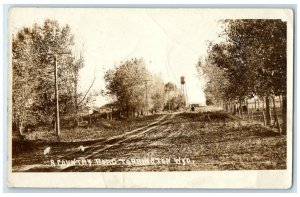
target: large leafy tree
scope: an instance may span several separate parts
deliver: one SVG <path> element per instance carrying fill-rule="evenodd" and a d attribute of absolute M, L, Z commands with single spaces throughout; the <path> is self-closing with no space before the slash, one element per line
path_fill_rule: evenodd
<path fill-rule="evenodd" d="M 150 72 L 146 68 L 145 61 L 142 59 L 133 58 L 133 59 L 122 62 L 118 65 L 111 69 L 106 72 L 104 78 L 106 82 L 106 95 L 107 95 L 116 100 L 116 104 L 120 111 L 125 112 L 129 116 L 134 116 L 135 112 L 139 112 L 143 113 L 143 111 L 147 108 L 149 109 L 146 103 L 146 83 L 151 77 Z"/>
<path fill-rule="evenodd" d="M 210 56 L 208 57 L 207 57 L 203 60 L 199 59 L 198 64 L 197 62 L 198 77 L 204 79 L 206 83 L 204 90 L 208 104 L 214 104 L 218 103 L 223 100 L 228 99 L 230 97 L 226 94 L 229 94 L 228 89 L 230 84 L 229 81 L 227 73 L 221 68 L 217 66 L 217 64 L 214 59 Z"/>
<path fill-rule="evenodd" d="M 256 94 L 263 96 L 274 94 L 277 95 L 286 94 L 286 67 L 287 63 L 286 58 L 286 22 L 279 20 L 225 20 L 226 25 L 225 32 L 227 36 L 227 41 L 231 44 L 235 58 L 236 59 L 240 60 L 252 76 L 247 78 L 253 79 L 256 78 L 253 82 L 253 87 L 251 87 Z"/>
<path fill-rule="evenodd" d="M 32 109 L 32 104 L 37 93 L 35 89 L 38 84 L 36 80 L 37 71 L 34 66 L 34 59 L 31 55 L 33 50 L 32 45 L 31 33 L 29 28 L 24 28 L 20 30 L 16 36 L 14 36 L 12 44 L 12 69 L 13 73 L 12 88 L 12 112 L 13 130 L 19 130 L 20 134 L 23 134 L 24 127 L 28 124 L 36 121 L 36 117 Z"/>
<path fill-rule="evenodd" d="M 72 34 L 69 26 L 60 27 L 57 21 L 47 20 L 40 26 L 35 24 L 31 27 L 25 27 L 21 29 L 13 36 L 12 49 L 13 91 L 12 97 L 13 105 L 13 122 L 22 134 L 24 124 L 33 124 L 49 122 L 54 119 L 55 102 L 54 91 L 54 74 L 55 57 L 58 65 L 58 75 L 59 97 L 60 110 L 63 115 L 69 115 L 74 112 L 76 105 L 78 76 L 78 72 L 83 64 L 83 57 L 76 61 L 72 54 L 72 48 L 74 44 Z"/>
<path fill-rule="evenodd" d="M 226 20 L 222 21 L 224 25 L 224 30 L 221 34 L 225 40 L 223 43 L 213 43 L 209 46 L 207 59 L 209 63 L 204 64 L 207 66 L 216 67 L 225 73 L 226 79 L 229 83 L 225 89 L 221 89 L 221 94 L 217 93 L 217 97 L 221 95 L 222 100 L 226 101 L 231 100 L 240 101 L 252 95 L 257 95 L 266 99 L 266 107 L 267 123 L 270 124 L 270 114 L 269 97 L 273 98 L 280 95 L 283 97 L 283 107 L 284 131 L 286 123 L 286 81 L 287 73 L 286 69 L 287 64 L 286 55 L 286 22 L 279 20 Z M 205 73 L 215 85 L 222 85 L 218 81 L 219 77 L 215 78 L 215 73 L 208 72 L 204 70 Z M 217 90 L 209 88 L 210 84 L 208 82 L 207 90 L 212 95 L 216 94 Z M 204 68 L 203 64 L 197 64 Z"/>
<path fill-rule="evenodd" d="M 287 31 L 286 22 L 279 20 L 226 20 L 227 27 L 224 31 L 228 37 L 228 42 L 232 45 L 237 58 L 242 59 L 243 63 L 247 69 L 247 74 L 244 80 L 248 82 L 247 85 L 253 93 L 261 97 L 265 97 L 266 105 L 266 110 L 267 124 L 270 124 L 270 105 L 269 101 L 270 97 L 273 98 L 273 104 L 274 102 L 274 96 L 283 96 L 283 102 L 283 129 L 284 133 L 286 129 L 286 91 L 287 69 L 287 62 L 286 55 L 287 45 L 286 41 Z"/>
<path fill-rule="evenodd" d="M 179 89 L 177 85 L 171 82 L 167 82 L 164 87 L 164 91 L 166 95 L 165 104 L 164 109 L 167 110 L 176 110 L 182 108 L 186 103 L 186 101 L 184 95 L 180 89 Z"/>
<path fill-rule="evenodd" d="M 152 78 L 152 79 L 149 84 L 149 89 L 150 101 L 151 101 L 149 104 L 151 109 L 155 112 L 162 110 L 164 105 L 165 96 L 164 89 L 164 85 L 165 85 L 163 81 L 160 76 L 154 75 Z"/>

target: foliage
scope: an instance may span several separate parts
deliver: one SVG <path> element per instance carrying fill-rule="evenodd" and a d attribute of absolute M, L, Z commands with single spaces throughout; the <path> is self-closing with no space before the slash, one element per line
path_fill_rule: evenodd
<path fill-rule="evenodd" d="M 106 95 L 116 98 L 116 104 L 121 112 L 127 112 L 127 116 L 132 115 L 136 112 L 141 111 L 146 108 L 146 82 L 151 76 L 149 72 L 146 68 L 144 60 L 135 58 L 121 63 L 120 65 L 116 66 L 112 69 L 108 70 L 105 74 L 104 78 L 106 82 L 106 91 L 107 89 Z"/>
<path fill-rule="evenodd" d="M 197 66 L 199 77 L 204 78 L 206 82 L 206 85 L 204 91 L 207 100 L 210 100 L 210 103 L 215 103 L 219 100 L 222 100 L 226 95 L 225 96 L 228 87 L 229 89 L 229 82 L 228 77 L 225 71 L 214 63 L 213 63 L 211 59 L 207 58 L 206 60 L 205 58 L 205 62 L 199 61 Z"/>
<path fill-rule="evenodd" d="M 153 109 L 154 112 L 160 111 L 163 109 L 165 97 L 164 89 L 164 85 L 165 85 L 163 81 L 160 76 L 153 75 L 149 88 L 149 92 L 151 100 L 149 104 L 151 109 Z"/>
<path fill-rule="evenodd" d="M 169 82 L 165 84 L 164 89 L 165 92 L 167 96 L 166 95 L 166 100 L 164 108 L 166 110 L 177 110 L 184 107 L 186 103 L 186 102 L 185 98 L 183 94 L 176 85 L 176 84 Z"/>
<path fill-rule="evenodd" d="M 208 50 L 208 55 L 204 61 L 199 61 L 197 65 L 198 69 L 208 78 L 206 89 L 206 93 L 211 95 L 217 99 L 228 100 L 242 100 L 254 94 L 260 96 L 264 96 L 272 94 L 278 95 L 286 93 L 286 23 L 280 20 L 226 20 L 222 22 L 226 25 L 221 35 L 227 40 L 220 43 L 210 43 Z"/>
<path fill-rule="evenodd" d="M 106 95 L 113 99 L 120 112 L 127 116 L 133 116 L 137 114 L 144 114 L 149 111 L 158 112 L 164 109 L 167 110 L 177 110 L 185 105 L 185 99 L 181 92 L 176 85 L 170 82 L 164 83 L 160 76 L 154 75 L 147 70 L 143 59 L 134 58 L 123 62 L 106 72 L 104 78 L 106 82 L 106 90 L 105 95 Z"/>
<path fill-rule="evenodd" d="M 270 94 L 280 95 L 281 94 L 286 94 L 286 75 L 287 77 L 286 68 L 287 64 L 286 55 L 286 22 L 279 20 L 228 20 L 224 21 L 227 25 L 225 32 L 228 36 L 228 40 L 231 44 L 233 53 L 236 60 L 240 63 L 240 67 L 246 67 L 247 73 L 245 80 L 252 89 L 253 93 L 262 96 Z"/>
<path fill-rule="evenodd" d="M 287 62 L 286 56 L 287 44 L 286 38 L 287 30 L 287 26 L 286 22 L 279 20 L 245 20 L 240 19 L 236 20 L 225 20 L 221 22 L 224 24 L 224 29 L 221 35 L 226 41 L 218 43 L 210 43 L 205 61 L 199 61 L 197 65 L 198 71 L 202 72 L 207 79 L 207 84 L 205 90 L 206 95 L 211 101 L 216 100 L 225 102 L 239 102 L 240 104 L 247 99 L 256 96 L 261 97 L 265 97 L 266 105 L 266 114 L 267 124 L 270 124 L 270 116 L 269 98 L 276 96 L 283 96 L 282 103 L 282 113 L 286 116 L 286 98 Z M 286 121 L 284 117 L 284 125 L 286 125 Z"/>
<path fill-rule="evenodd" d="M 76 107 L 77 87 L 79 69 L 83 66 L 83 58 L 76 60 L 72 55 L 72 48 L 74 44 L 72 34 L 69 26 L 60 27 L 57 21 L 46 19 L 42 26 L 35 24 L 31 27 L 24 27 L 18 31 L 16 35 L 13 36 L 12 47 L 13 93 L 12 95 L 13 107 L 13 123 L 17 125 L 43 123 L 49 122 L 53 119 L 55 108 L 54 79 L 54 73 L 55 59 L 57 60 L 59 96 L 60 112 L 64 115 L 73 113 Z"/>

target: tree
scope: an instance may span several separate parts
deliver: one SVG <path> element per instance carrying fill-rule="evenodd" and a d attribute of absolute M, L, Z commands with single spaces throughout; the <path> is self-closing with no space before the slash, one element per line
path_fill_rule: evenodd
<path fill-rule="evenodd" d="M 246 99 L 254 95 L 261 97 L 265 97 L 266 103 L 267 122 L 270 124 L 270 107 L 269 98 L 275 96 L 283 96 L 283 111 L 284 129 L 286 124 L 286 76 L 286 22 L 279 20 L 223 20 L 224 30 L 220 35 L 226 40 L 220 43 L 210 43 L 205 64 L 198 63 L 198 67 L 202 69 L 204 74 L 210 79 L 207 84 L 206 88 L 211 97 L 220 98 L 225 102 L 232 101 L 241 103 Z M 222 80 L 226 83 L 226 87 L 214 89 L 216 85 L 222 87 Z M 206 66 L 217 72 L 212 72 L 208 69 L 205 70 Z"/>
<path fill-rule="evenodd" d="M 120 111 L 126 113 L 127 117 L 133 116 L 136 112 L 141 113 L 145 110 L 146 104 L 146 88 L 145 81 L 151 78 L 150 72 L 146 68 L 145 61 L 142 59 L 133 58 L 133 59 L 122 62 L 118 65 L 111 69 L 106 72 L 104 77 L 106 84 L 106 95 L 116 99 L 116 104 Z"/>
<path fill-rule="evenodd" d="M 54 79 L 53 75 L 54 71 L 55 55 L 58 63 L 58 72 L 59 94 L 60 98 L 59 102 L 62 115 L 69 115 L 74 112 L 75 107 L 74 100 L 77 95 L 76 78 L 79 70 L 83 65 L 83 58 L 76 60 L 72 55 L 72 48 L 74 44 L 72 34 L 69 26 L 60 27 L 57 21 L 54 21 L 46 19 L 42 26 L 35 24 L 31 27 L 25 27 L 19 30 L 13 37 L 12 46 L 13 90 L 12 98 L 13 102 L 13 124 L 18 126 L 21 134 L 25 124 L 50 123 L 54 118 L 55 101 L 54 92 Z M 27 114 L 33 120 L 29 121 L 23 114 Z M 58 55 L 62 52 L 69 54 L 62 55 Z"/>
<path fill-rule="evenodd" d="M 229 81 L 228 77 L 226 73 L 222 68 L 218 67 L 211 57 L 207 57 L 204 61 L 199 60 L 196 66 L 198 71 L 198 77 L 204 79 L 206 83 L 204 90 L 205 95 L 208 102 L 207 103 L 211 105 L 213 103 L 215 104 L 222 100 L 227 100 L 228 98 L 227 94 L 228 94 L 227 90 L 229 87 Z"/>
<path fill-rule="evenodd" d="M 32 47 L 31 33 L 29 28 L 22 28 L 13 39 L 12 46 L 12 73 L 13 77 L 12 90 L 12 110 L 13 114 L 12 118 L 13 126 L 13 130 L 18 130 L 19 134 L 23 135 L 24 127 L 25 129 L 26 124 L 32 124 L 35 122 L 35 118 L 33 110 L 31 109 L 32 105 L 33 99 L 36 95 L 35 88 L 37 85 L 35 78 L 36 74 L 37 75 L 35 67 L 33 65 L 33 59 L 31 55 L 32 51 L 31 45 Z"/>
<path fill-rule="evenodd" d="M 149 93 L 151 101 L 150 104 L 150 108 L 155 112 L 159 111 L 163 109 L 165 97 L 164 90 L 164 83 L 160 76 L 153 75 L 149 88 Z"/>
<path fill-rule="evenodd" d="M 169 82 L 165 84 L 164 91 L 166 95 L 167 93 L 167 98 L 166 102 L 167 104 L 167 108 L 170 112 L 171 109 L 170 104 L 171 106 L 170 101 L 171 96 L 170 98 L 170 96 L 171 92 L 175 90 L 176 86 L 176 85 L 170 82 Z"/>
<path fill-rule="evenodd" d="M 286 83 L 287 77 L 286 40 L 287 26 L 286 22 L 279 20 L 226 20 L 225 22 L 227 26 L 225 32 L 228 36 L 228 42 L 230 42 L 239 56 L 237 57 L 243 57 L 245 63 L 248 69 L 250 77 L 246 76 L 252 83 L 251 87 L 254 94 L 265 97 L 266 105 L 267 123 L 270 124 L 270 107 L 269 101 L 270 97 L 283 95 L 283 117 L 284 127 L 283 131 L 285 132 L 286 122 Z"/>
<path fill-rule="evenodd" d="M 164 91 L 167 96 L 166 95 L 166 100 L 164 109 L 169 110 L 167 111 L 173 110 L 177 110 L 183 107 L 185 107 L 184 106 L 186 102 L 185 98 L 183 94 L 176 85 L 176 84 L 169 82 L 167 83 L 166 83 L 164 87 Z"/>

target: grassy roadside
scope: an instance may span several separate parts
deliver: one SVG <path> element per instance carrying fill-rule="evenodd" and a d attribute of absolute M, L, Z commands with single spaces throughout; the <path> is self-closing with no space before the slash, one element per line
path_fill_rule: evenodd
<path fill-rule="evenodd" d="M 114 158 L 130 159 L 141 158 L 170 158 L 172 162 L 168 165 L 161 164 L 153 165 L 128 165 L 106 166 L 95 166 L 84 168 L 80 166 L 72 166 L 64 171 L 197 171 L 201 170 L 205 171 L 220 170 L 265 170 L 286 169 L 286 136 L 280 135 L 269 128 L 265 127 L 261 124 L 251 123 L 244 121 L 237 117 L 221 112 L 209 113 L 185 113 L 179 114 L 172 119 L 166 121 L 159 127 L 148 132 L 147 135 L 139 136 L 129 139 L 127 141 L 109 149 L 109 151 L 101 152 L 93 158 L 111 159 Z M 195 163 L 192 165 L 179 165 L 173 162 L 171 158 L 188 158 Z M 208 121 L 208 115 L 210 120 Z"/>
<path fill-rule="evenodd" d="M 158 114 L 154 115 L 134 118 L 130 119 L 117 120 L 113 120 L 103 119 L 99 121 L 95 122 L 89 126 L 85 127 L 63 128 L 61 129 L 61 133 L 58 140 L 54 130 L 49 130 L 48 128 L 42 127 L 38 128 L 34 128 L 33 131 L 27 132 L 24 137 L 26 141 L 42 141 L 51 143 L 52 142 L 80 142 L 100 140 L 117 135 L 123 134 L 124 132 L 132 130 L 141 127 L 145 126 L 150 123 L 154 121 L 162 115 Z"/>
<path fill-rule="evenodd" d="M 174 162 L 169 165 L 127 165 L 105 166 L 93 166 L 89 167 L 79 166 L 70 166 L 63 171 L 183 171 L 216 170 L 257 170 L 280 169 L 286 169 L 287 148 L 286 136 L 277 133 L 261 124 L 247 122 L 238 117 L 233 116 L 219 111 L 219 112 L 180 113 L 172 118 L 167 118 L 158 125 L 144 134 L 140 135 L 139 134 L 126 136 L 120 140 L 113 146 L 104 151 L 98 151 L 102 148 L 112 144 L 100 139 L 115 136 L 139 127 L 144 126 L 155 120 L 161 116 L 146 117 L 125 122 L 117 122 L 106 130 L 98 133 L 100 125 L 94 131 L 84 130 L 84 132 L 91 132 L 90 136 L 86 133 L 80 134 L 79 132 L 76 136 L 86 135 L 79 139 L 88 139 L 85 141 L 79 141 L 74 137 L 62 142 L 41 141 L 31 140 L 32 146 L 25 145 L 33 150 L 28 150 L 21 154 L 16 154 L 13 158 L 13 166 L 17 167 L 22 165 L 43 164 L 51 159 L 56 159 L 70 151 L 75 150 L 81 145 L 87 146 L 96 144 L 100 144 L 99 148 L 92 149 L 84 152 L 71 155 L 64 159 L 71 159 L 83 157 L 92 153 L 97 152 L 91 159 L 110 159 L 115 158 L 124 159 L 157 158 L 188 158 L 195 163 L 192 165 L 178 165 Z M 47 146 L 53 147 L 51 155 L 44 157 L 43 150 Z M 29 171 L 42 171 L 47 169 L 39 168 L 34 168 Z M 58 170 L 46 168 L 51 171 Z M 93 142 L 88 140 L 93 138 Z"/>

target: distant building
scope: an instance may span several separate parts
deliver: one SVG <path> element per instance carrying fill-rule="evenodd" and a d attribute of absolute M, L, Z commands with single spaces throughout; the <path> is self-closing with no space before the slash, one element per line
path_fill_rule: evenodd
<path fill-rule="evenodd" d="M 99 113 L 111 113 L 115 107 L 116 106 L 112 103 L 107 103 L 109 104 L 106 104 L 100 107 L 99 109 Z"/>
<path fill-rule="evenodd" d="M 100 113 L 99 110 L 99 108 L 93 106 L 89 107 L 91 106 L 84 106 L 86 107 L 82 107 L 79 112 L 79 115 L 81 116 L 92 115 L 90 114 Z"/>
<path fill-rule="evenodd" d="M 115 108 L 115 105 L 112 103 L 108 103 L 110 104 L 106 104 L 100 107 L 92 106 L 88 106 L 82 107 L 79 111 L 79 115 L 81 116 L 85 116 L 93 114 L 103 114 L 112 113 Z"/>
<path fill-rule="evenodd" d="M 92 114 L 99 113 L 99 108 L 95 107 L 89 107 L 89 114 Z"/>

